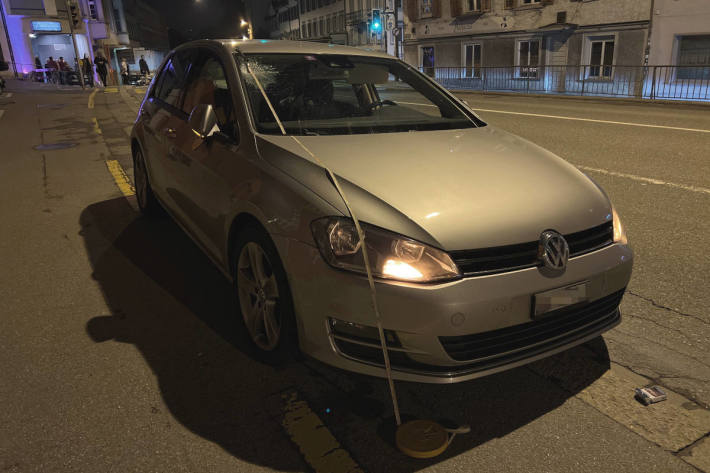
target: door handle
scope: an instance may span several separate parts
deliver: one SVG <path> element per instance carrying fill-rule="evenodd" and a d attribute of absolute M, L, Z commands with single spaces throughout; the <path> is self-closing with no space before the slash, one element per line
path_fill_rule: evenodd
<path fill-rule="evenodd" d="M 176 138 L 176 133 L 175 129 L 171 128 L 165 128 L 163 131 L 163 133 L 166 137 L 171 138 Z"/>

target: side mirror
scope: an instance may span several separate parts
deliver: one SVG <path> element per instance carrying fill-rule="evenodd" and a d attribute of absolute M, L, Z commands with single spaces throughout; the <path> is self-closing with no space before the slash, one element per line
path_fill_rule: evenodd
<path fill-rule="evenodd" d="M 193 132 L 203 140 L 212 135 L 217 124 L 217 118 L 212 106 L 207 104 L 199 104 L 193 108 L 188 119 L 188 123 Z"/>

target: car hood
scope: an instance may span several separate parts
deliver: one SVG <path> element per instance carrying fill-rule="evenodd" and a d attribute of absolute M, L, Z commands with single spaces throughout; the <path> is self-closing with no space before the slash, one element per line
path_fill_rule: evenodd
<path fill-rule="evenodd" d="M 610 218 L 611 208 L 607 197 L 597 185 L 575 167 L 539 146 L 491 126 L 464 130 L 325 136 L 302 136 L 297 138 L 337 175 L 355 213 L 363 221 L 404 234 L 448 250 L 490 247 L 537 240 L 544 230 L 553 229 L 564 234 L 580 231 L 605 222 Z M 338 208 L 345 209 L 316 161 L 289 136 L 260 135 L 262 156 L 308 186 Z M 307 179 L 299 171 L 304 161 L 321 170 L 317 180 Z"/>

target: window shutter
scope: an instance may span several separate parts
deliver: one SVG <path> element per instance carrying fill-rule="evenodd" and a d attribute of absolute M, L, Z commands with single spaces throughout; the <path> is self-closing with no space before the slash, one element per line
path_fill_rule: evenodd
<path fill-rule="evenodd" d="M 463 11 L 462 0 L 451 0 L 450 4 L 451 8 L 451 16 L 454 18 L 459 16 L 462 15 Z"/>
<path fill-rule="evenodd" d="M 437 18 L 441 17 L 441 9 L 442 11 L 441 5 L 441 1 L 443 0 L 432 0 L 432 18 Z"/>
<path fill-rule="evenodd" d="M 515 0 L 505 0 L 504 8 L 507 9 L 511 9 L 515 8 Z"/>
<path fill-rule="evenodd" d="M 417 21 L 419 18 L 419 0 L 406 0 L 407 2 L 406 4 L 407 14 L 409 18 L 409 21 Z"/>
<path fill-rule="evenodd" d="M 484 12 L 490 12 L 491 10 L 491 0 L 481 0 L 481 11 Z"/>

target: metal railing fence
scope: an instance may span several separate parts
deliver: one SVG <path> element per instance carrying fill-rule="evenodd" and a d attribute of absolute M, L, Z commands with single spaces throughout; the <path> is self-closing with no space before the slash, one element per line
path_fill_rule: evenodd
<path fill-rule="evenodd" d="M 710 64 L 687 66 L 638 66 L 556 65 L 531 67 L 525 66 L 444 67 L 420 67 L 421 71 L 438 81 L 442 85 L 450 89 L 546 94 L 612 97 L 629 97 L 633 98 L 699 101 L 710 101 Z"/>

